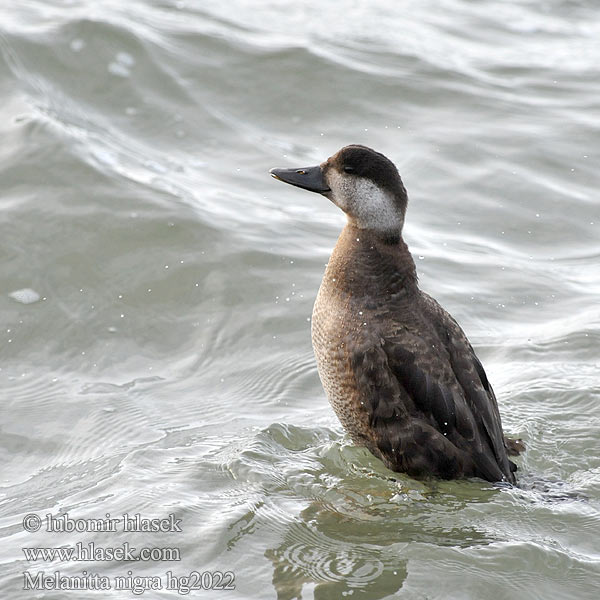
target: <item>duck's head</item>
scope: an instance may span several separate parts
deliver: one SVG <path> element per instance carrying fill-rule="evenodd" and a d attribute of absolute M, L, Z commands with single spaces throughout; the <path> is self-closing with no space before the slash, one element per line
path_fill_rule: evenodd
<path fill-rule="evenodd" d="M 270 170 L 271 175 L 275 178 L 295 186 L 324 195 L 345 212 L 350 222 L 359 228 L 371 230 L 386 236 L 398 236 L 402 230 L 407 203 L 407 194 L 399 174 L 394 164 L 384 155 L 362 145 L 350 145 L 344 147 L 320 165 L 295 169 L 275 168 Z"/>

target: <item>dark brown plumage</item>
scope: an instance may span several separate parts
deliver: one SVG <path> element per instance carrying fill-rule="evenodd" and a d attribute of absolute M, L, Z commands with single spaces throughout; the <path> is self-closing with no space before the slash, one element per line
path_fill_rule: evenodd
<path fill-rule="evenodd" d="M 347 213 L 348 219 L 330 258 L 313 311 L 312 338 L 321 380 L 335 412 L 355 443 L 365 446 L 391 469 L 417 477 L 432 476 L 444 478 L 479 477 L 489 481 L 507 481 L 514 484 L 516 467 L 508 458 L 496 398 L 482 366 L 460 326 L 435 300 L 419 289 L 414 261 L 401 235 L 407 201 L 406 191 L 395 167 L 386 157 L 364 146 L 347 146 L 319 166 L 305 169 L 274 169 L 271 174 L 284 181 L 323 193 Z"/>

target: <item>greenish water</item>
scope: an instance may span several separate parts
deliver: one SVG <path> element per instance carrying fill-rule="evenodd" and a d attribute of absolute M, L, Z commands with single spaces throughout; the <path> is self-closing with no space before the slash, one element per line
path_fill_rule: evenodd
<path fill-rule="evenodd" d="M 166 589 L 167 571 L 180 578 L 193 572 L 234 571 L 235 590 L 190 590 L 189 597 L 243 599 L 435 599 L 597 599 L 600 595 L 600 358 L 600 210 L 597 195 L 600 184 L 600 14 L 592 0 L 466 1 L 223 2 L 31 0 L 0 6 L 0 261 L 0 366 L 2 479 L 0 483 L 0 588 L 4 598 L 133 598 L 132 591 L 114 589 L 118 576 L 159 577 L 163 589 L 146 589 L 144 598 L 182 598 L 183 588 Z M 524 438 L 528 450 L 519 461 L 519 488 L 499 490 L 482 481 L 418 482 L 390 472 L 364 450 L 350 445 L 324 396 L 312 354 L 309 317 L 323 270 L 344 219 L 328 201 L 270 180 L 269 167 L 316 164 L 347 143 L 365 143 L 386 154 L 398 165 L 410 197 L 405 234 L 416 260 L 422 286 L 455 316 L 471 339 L 495 387 L 506 433 Z M 22 520 L 31 513 L 85 519 L 139 513 L 146 518 L 180 517 L 182 532 L 26 532 Z M 97 546 L 174 547 L 180 551 L 179 561 L 28 560 L 22 548 L 70 546 L 93 541 Z M 111 591 L 24 589 L 24 572 L 77 577 L 84 571 L 108 577 Z"/>

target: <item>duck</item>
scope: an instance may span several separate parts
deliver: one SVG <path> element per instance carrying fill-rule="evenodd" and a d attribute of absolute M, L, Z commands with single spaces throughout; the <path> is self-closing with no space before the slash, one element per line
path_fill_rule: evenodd
<path fill-rule="evenodd" d="M 345 146 L 319 165 L 300 168 L 272 168 L 269 173 L 278 180 L 326 197 L 346 214 L 347 220 L 330 257 L 314 305 L 311 322 L 311 336 L 319 377 L 333 410 L 354 444 L 365 447 L 391 470 L 416 478 L 460 479 L 474 478 L 515 485 L 517 465 L 507 457 L 522 451 L 522 441 L 505 438 L 496 396 L 480 360 L 457 321 L 419 286 L 415 262 L 402 236 L 409 197 L 395 164 L 384 155 L 359 143 Z"/>

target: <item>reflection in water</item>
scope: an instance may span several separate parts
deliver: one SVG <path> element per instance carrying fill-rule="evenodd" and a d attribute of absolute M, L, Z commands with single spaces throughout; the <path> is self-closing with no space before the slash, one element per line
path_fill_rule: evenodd
<path fill-rule="evenodd" d="M 310 530 L 314 540 L 299 540 L 294 536 L 298 528 L 288 528 L 279 547 L 267 550 L 264 555 L 273 564 L 273 576 L 272 581 L 277 593 L 278 600 L 302 599 L 302 588 L 306 585 L 313 587 L 314 599 L 340 598 L 351 594 L 355 597 L 375 599 L 383 598 L 401 589 L 407 575 L 407 560 L 384 555 L 377 546 L 357 545 L 350 545 L 336 535 L 334 513 L 314 503 L 300 514 L 300 518 Z M 338 520 L 344 518 L 337 514 Z"/>
<path fill-rule="evenodd" d="M 234 537 L 229 540 L 229 548 L 248 538 L 250 534 L 272 533 L 274 543 L 263 553 L 273 567 L 272 582 L 279 600 L 312 597 L 308 590 L 317 598 L 341 598 L 347 595 L 374 599 L 387 597 L 401 589 L 406 579 L 408 559 L 404 550 L 412 543 L 441 545 L 466 548 L 489 543 L 495 539 L 482 524 L 482 515 L 472 508 L 487 502 L 501 492 L 484 482 L 420 482 L 389 471 L 365 450 L 348 444 L 334 432 L 275 424 L 253 436 L 234 458 L 229 457 L 226 468 L 239 483 L 245 479 L 252 487 L 249 496 L 255 494 L 257 483 L 270 502 L 258 502 L 236 520 Z"/>

